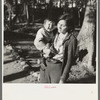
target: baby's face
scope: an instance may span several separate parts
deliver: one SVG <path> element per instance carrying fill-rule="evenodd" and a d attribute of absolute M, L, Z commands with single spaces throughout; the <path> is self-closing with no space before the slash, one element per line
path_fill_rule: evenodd
<path fill-rule="evenodd" d="M 51 32 L 53 29 L 53 22 L 48 20 L 44 23 L 44 28 L 49 32 Z"/>

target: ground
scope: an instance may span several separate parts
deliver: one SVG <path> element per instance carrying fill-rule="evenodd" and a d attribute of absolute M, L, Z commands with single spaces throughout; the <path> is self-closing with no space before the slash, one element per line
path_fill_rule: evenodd
<path fill-rule="evenodd" d="M 18 27 L 16 24 L 16 29 L 15 29 L 12 31 L 5 31 L 4 34 L 4 40 L 3 61 L 3 81 L 7 83 L 39 83 L 40 73 L 39 75 L 40 69 L 40 62 L 41 58 L 40 53 L 35 47 L 33 43 L 35 36 L 37 31 L 42 25 L 38 23 L 38 24 L 33 25 L 29 26 L 24 25 L 22 26 L 18 25 Z M 72 66 L 71 71 L 70 71 L 68 80 L 65 82 L 70 83 L 95 83 L 96 81 L 96 72 L 93 73 L 89 72 L 89 71 L 86 67 L 82 66 L 81 67 L 81 62 L 79 62 Z"/>

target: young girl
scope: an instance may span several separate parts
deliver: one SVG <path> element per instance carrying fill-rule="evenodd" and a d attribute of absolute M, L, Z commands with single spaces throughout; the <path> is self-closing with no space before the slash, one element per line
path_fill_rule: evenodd
<path fill-rule="evenodd" d="M 77 41 L 76 38 L 73 33 L 73 20 L 72 16 L 71 16 L 67 14 L 62 16 L 61 17 L 58 22 L 57 26 L 58 30 L 58 33 L 57 33 L 55 38 L 53 48 L 51 49 L 55 49 L 57 51 L 57 55 L 56 53 L 53 57 L 46 60 L 47 67 L 46 68 L 44 71 L 41 71 L 40 78 L 40 82 L 43 83 L 65 83 L 68 77 L 70 69 L 73 63 L 75 55 L 77 45 Z"/>

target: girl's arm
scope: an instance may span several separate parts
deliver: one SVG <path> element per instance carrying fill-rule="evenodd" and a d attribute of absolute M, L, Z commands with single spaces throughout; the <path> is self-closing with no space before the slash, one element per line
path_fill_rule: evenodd
<path fill-rule="evenodd" d="M 64 83 L 66 80 L 68 78 L 70 69 L 74 60 L 76 50 L 77 44 L 77 40 L 75 39 L 73 39 L 70 43 L 66 45 L 66 44 L 65 42 L 64 48 L 65 48 L 64 52 L 64 56 L 63 60 L 64 60 L 62 72 L 62 76 L 61 77 L 60 82 Z"/>

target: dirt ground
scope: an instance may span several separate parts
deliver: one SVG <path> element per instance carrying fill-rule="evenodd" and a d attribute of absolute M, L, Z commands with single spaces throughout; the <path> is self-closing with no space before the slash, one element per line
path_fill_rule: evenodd
<path fill-rule="evenodd" d="M 4 38 L 3 57 L 3 63 L 4 61 L 3 68 L 3 81 L 6 83 L 39 83 L 40 73 L 39 74 L 40 68 L 39 60 L 41 59 L 40 53 L 35 47 L 33 43 L 36 33 L 36 31 L 41 27 L 41 23 L 40 25 L 37 25 L 37 27 L 27 27 L 19 28 L 13 31 L 14 32 L 10 31 L 4 32 Z M 92 73 L 85 67 L 80 64 L 82 62 L 80 62 L 73 66 L 72 66 L 71 70 L 69 74 L 69 79 L 68 77 L 67 83 L 95 83 L 96 81 L 96 72 Z"/>

